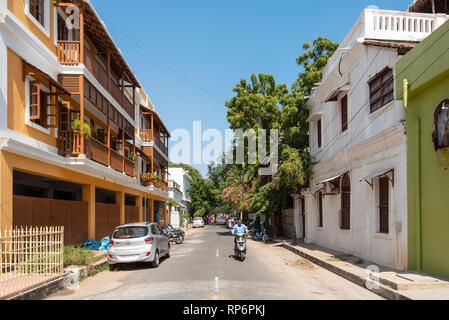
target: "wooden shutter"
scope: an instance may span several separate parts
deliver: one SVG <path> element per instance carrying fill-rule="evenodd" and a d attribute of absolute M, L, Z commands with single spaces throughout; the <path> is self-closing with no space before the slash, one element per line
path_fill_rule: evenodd
<path fill-rule="evenodd" d="M 30 0 L 29 5 L 30 5 L 29 10 L 31 15 L 43 26 L 44 26 L 44 0 Z"/>
<path fill-rule="evenodd" d="M 40 83 L 37 81 L 30 81 L 30 120 L 39 120 L 41 115 L 41 96 Z"/>
<path fill-rule="evenodd" d="M 341 103 L 341 114 L 342 128 L 342 132 L 346 131 L 348 127 L 348 101 L 347 96 L 346 96 L 342 98 Z"/>
<path fill-rule="evenodd" d="M 322 122 L 321 118 L 319 121 L 318 119 L 317 128 L 318 145 L 318 148 L 321 148 L 322 144 L 322 124 L 321 120 Z"/>
<path fill-rule="evenodd" d="M 45 119 L 45 126 L 48 128 L 57 128 L 58 126 L 58 97 L 55 93 L 50 95 L 51 101 L 48 105 L 43 105 L 47 112 L 44 119 Z"/>
<path fill-rule="evenodd" d="M 386 177 L 380 177 L 379 180 L 379 233 L 389 233 L 389 179 Z"/>
<path fill-rule="evenodd" d="M 319 221 L 318 225 L 319 227 L 323 227 L 323 196 L 321 192 L 320 191 L 318 195 L 319 197 L 318 201 L 319 211 Z"/>
<path fill-rule="evenodd" d="M 349 230 L 350 228 L 350 201 L 351 187 L 349 174 L 346 174 L 342 177 L 341 182 L 341 215 L 340 228 L 344 230 Z"/>
<path fill-rule="evenodd" d="M 70 102 L 66 101 L 65 101 L 60 104 L 59 109 L 59 130 L 64 131 L 69 131 L 70 129 L 70 118 L 71 120 L 70 113 Z"/>

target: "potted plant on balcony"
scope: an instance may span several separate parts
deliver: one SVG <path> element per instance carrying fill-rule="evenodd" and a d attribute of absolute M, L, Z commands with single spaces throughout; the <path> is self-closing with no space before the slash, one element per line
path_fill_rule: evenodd
<path fill-rule="evenodd" d="M 84 123 L 83 128 L 83 134 L 85 138 L 89 138 L 92 137 L 92 131 L 90 127 L 87 123 Z M 79 119 L 75 119 L 73 123 L 73 130 L 76 132 L 80 132 L 81 130 L 81 122 Z"/>
<path fill-rule="evenodd" d="M 141 178 L 141 182 L 143 186 L 147 186 L 149 185 L 151 181 L 150 176 L 152 174 L 148 173 L 142 173 Z"/>

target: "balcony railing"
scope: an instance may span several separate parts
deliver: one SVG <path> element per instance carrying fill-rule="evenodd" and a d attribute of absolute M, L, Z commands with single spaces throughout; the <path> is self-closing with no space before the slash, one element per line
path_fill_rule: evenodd
<path fill-rule="evenodd" d="M 437 14 L 419 13 L 371 9 L 365 9 L 356 23 L 340 45 L 340 48 L 352 48 L 358 42 L 365 39 L 378 40 L 387 40 L 402 41 L 419 42 L 423 40 L 435 30 L 448 20 L 449 16 L 444 14 Z M 323 71 L 323 81 L 327 78 L 330 73 L 334 70 L 339 62 L 340 54 L 333 56 L 329 61 L 327 66 Z"/>
<path fill-rule="evenodd" d="M 111 168 L 112 168 L 118 171 L 122 172 L 123 162 L 123 158 L 121 154 L 116 151 L 111 149 L 110 151 L 111 155 L 111 162 L 110 164 Z"/>
<path fill-rule="evenodd" d="M 140 136 L 142 141 L 145 142 L 151 142 L 153 139 L 153 134 L 151 129 L 142 129 L 140 132 Z"/>
<path fill-rule="evenodd" d="M 154 185 L 155 187 L 165 191 L 168 191 L 168 183 L 164 181 L 158 181 L 154 183 Z"/>
<path fill-rule="evenodd" d="M 80 42 L 78 41 L 58 41 L 57 43 L 58 57 L 60 64 L 67 65 L 75 65 L 80 63 Z"/>
<path fill-rule="evenodd" d="M 77 156 L 81 154 L 81 142 L 82 138 L 79 132 L 73 131 L 59 131 L 58 136 L 58 154 L 66 156 Z M 105 166 L 108 166 L 108 147 L 101 142 L 91 137 L 92 138 L 84 139 L 84 145 L 86 157 Z M 111 159 L 110 167 L 118 171 L 126 173 L 129 177 L 134 177 L 135 162 L 124 157 L 116 151 L 111 149 L 110 151 Z M 124 172 L 123 169 L 123 163 L 124 165 Z"/>
<path fill-rule="evenodd" d="M 84 53 L 84 63 L 86 67 L 89 71 L 105 89 L 109 91 L 113 98 L 119 103 L 132 119 L 134 119 L 134 108 L 132 102 L 130 102 L 125 93 L 124 97 L 121 89 L 120 89 L 112 76 L 109 84 L 109 80 L 107 71 L 101 63 L 97 59 L 95 55 L 93 54 L 85 46 Z"/>
<path fill-rule="evenodd" d="M 128 176 L 133 177 L 134 177 L 134 170 L 135 164 L 134 166 L 134 161 L 133 161 L 129 159 L 125 158 L 125 172 Z"/>
<path fill-rule="evenodd" d="M 82 138 L 80 132 L 68 131 L 58 131 L 58 153 L 62 155 L 66 155 L 75 156 L 81 154 L 81 140 Z"/>

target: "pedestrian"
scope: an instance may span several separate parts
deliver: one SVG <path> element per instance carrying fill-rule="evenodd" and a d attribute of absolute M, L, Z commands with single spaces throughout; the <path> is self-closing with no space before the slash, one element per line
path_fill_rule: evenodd
<path fill-rule="evenodd" d="M 216 225 L 216 214 L 214 217 L 214 225 Z"/>
<path fill-rule="evenodd" d="M 213 218 L 209 215 L 208 219 L 209 223 L 210 225 L 211 223 L 211 219 Z"/>

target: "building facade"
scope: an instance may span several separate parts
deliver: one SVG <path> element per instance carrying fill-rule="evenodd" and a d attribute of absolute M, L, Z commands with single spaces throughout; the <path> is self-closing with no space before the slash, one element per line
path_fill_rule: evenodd
<path fill-rule="evenodd" d="M 314 161 L 313 176 L 309 189 L 302 192 L 305 199 L 305 241 L 355 255 L 378 264 L 398 269 L 406 269 L 408 265 L 407 256 L 407 174 L 405 113 L 401 102 L 395 99 L 396 88 L 394 78 L 396 61 L 444 23 L 448 17 L 444 14 L 435 14 L 366 9 L 326 65 L 321 83 L 317 85 L 307 104 L 310 114 L 310 139 L 311 153 Z"/>
<path fill-rule="evenodd" d="M 175 206 L 170 206 L 170 223 L 173 227 L 178 228 L 181 226 L 181 218 L 184 213 L 187 213 L 186 207 L 183 203 L 183 199 L 182 195 L 181 186 L 173 180 L 169 180 L 169 199 L 172 199 L 176 201 L 177 205 Z"/>
<path fill-rule="evenodd" d="M 1 181 L 0 194 L 1 202 L 0 229 L 18 226 L 65 226 L 65 243 L 78 244 L 86 239 L 110 236 L 115 226 L 124 223 L 154 219 L 155 201 L 166 203 L 168 195 L 168 132 L 146 94 L 90 2 L 82 0 L 52 1 L 48 0 L 26 0 L 22 1 L 0 0 L 0 175 Z"/>
<path fill-rule="evenodd" d="M 408 267 L 412 270 L 416 270 L 449 278 L 449 253 L 447 249 L 449 245 L 448 231 L 449 227 L 448 202 L 447 193 L 449 189 L 449 113 L 449 22 L 446 23 L 396 63 L 396 73 L 397 99 L 403 100 L 406 109 L 407 133 L 408 218 Z"/>
<path fill-rule="evenodd" d="M 182 199 L 181 203 L 183 207 L 185 213 L 190 213 L 191 198 L 189 192 L 192 179 L 189 174 L 187 170 L 183 168 L 170 167 L 169 170 L 170 179 L 179 185 L 180 190 L 182 195 Z"/>

